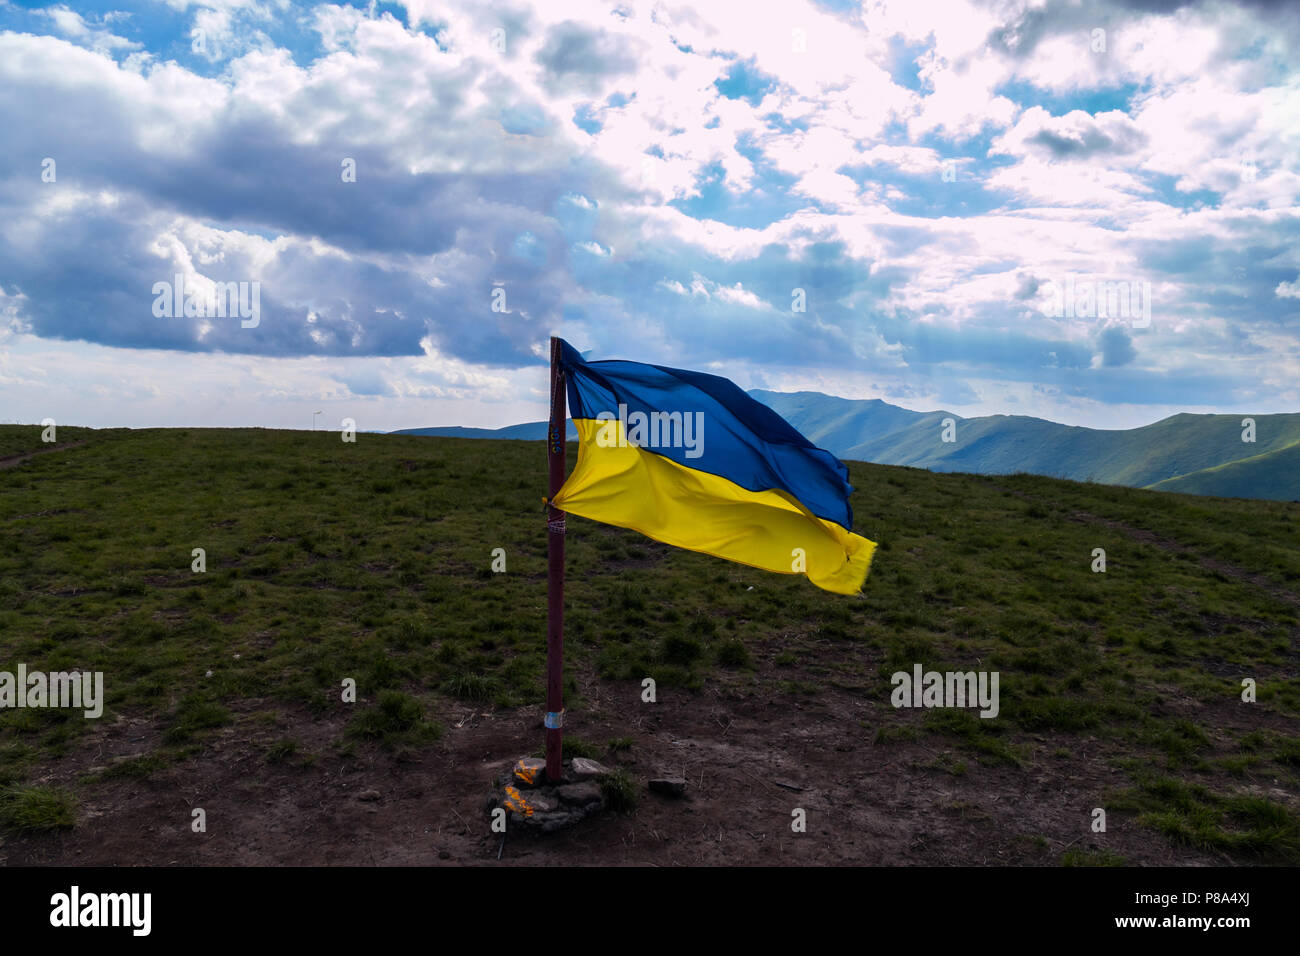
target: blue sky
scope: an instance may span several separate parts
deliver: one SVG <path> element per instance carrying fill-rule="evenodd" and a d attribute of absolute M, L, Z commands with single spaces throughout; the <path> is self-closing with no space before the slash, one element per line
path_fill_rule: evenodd
<path fill-rule="evenodd" d="M 1180 411 L 1300 411 L 1300 11 L 1274 2 L 784 2 L 758 16 L 751 1 L 307 4 L 234 0 L 48 4 L 0 3 L 0 420 L 76 424 L 310 427 L 317 409 L 332 428 L 349 416 L 364 430 L 443 424 L 497 426 L 544 417 L 546 337 L 558 333 L 592 355 L 711 370 L 749 387 L 814 390 L 966 415 L 1016 413 L 1105 428 L 1131 427 Z M 180 276 L 191 291 L 226 282 L 257 284 L 259 318 L 158 314 L 155 286 Z M 1132 300 L 1125 314 L 1057 314 L 1058 292 L 1099 286 Z"/>

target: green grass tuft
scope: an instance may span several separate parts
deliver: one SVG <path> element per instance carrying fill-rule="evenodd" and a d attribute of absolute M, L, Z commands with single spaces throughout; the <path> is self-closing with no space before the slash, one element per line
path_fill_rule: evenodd
<path fill-rule="evenodd" d="M 639 793 L 639 789 L 635 779 L 625 770 L 617 769 L 600 779 L 600 787 L 607 808 L 622 813 L 629 813 L 635 808 Z"/>
<path fill-rule="evenodd" d="M 26 787 L 20 786 L 0 789 L 0 826 L 15 832 L 44 832 L 75 827 L 75 799 L 72 794 L 64 790 L 38 786 Z"/>
<path fill-rule="evenodd" d="M 354 717 L 350 725 L 350 731 L 357 736 L 376 739 L 389 750 L 404 751 L 417 744 L 438 739 L 444 730 L 439 723 L 425 719 L 423 706 L 419 701 L 405 693 L 394 690 L 381 691 L 376 704 L 363 710 Z"/>

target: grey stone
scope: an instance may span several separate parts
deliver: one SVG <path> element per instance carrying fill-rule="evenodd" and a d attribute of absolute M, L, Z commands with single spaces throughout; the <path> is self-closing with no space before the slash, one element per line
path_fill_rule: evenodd
<path fill-rule="evenodd" d="M 649 780 L 649 789 L 654 792 L 676 797 L 682 796 L 685 792 L 686 782 L 684 778 L 676 777 L 662 777 Z"/>
<path fill-rule="evenodd" d="M 534 791 L 528 794 L 527 801 L 534 811 L 534 815 L 550 813 L 556 811 L 559 807 L 559 801 L 552 795 L 538 791 Z"/>
<path fill-rule="evenodd" d="M 362 791 L 356 796 L 360 801 L 371 802 L 377 801 L 381 799 L 380 791 L 371 789 L 369 790 Z"/>
<path fill-rule="evenodd" d="M 566 828 L 579 822 L 584 816 L 582 812 L 558 811 L 539 815 L 535 815 L 531 822 L 535 826 L 539 827 L 542 832 L 552 832 Z"/>
<path fill-rule="evenodd" d="M 569 768 L 570 776 L 577 781 L 588 780 L 611 773 L 610 769 L 596 761 L 588 758 L 577 757 L 572 760 Z"/>
<path fill-rule="evenodd" d="M 600 787 L 595 781 L 588 781 L 566 785 L 558 788 L 556 792 L 562 803 L 584 806 L 601 802 L 603 798 Z"/>

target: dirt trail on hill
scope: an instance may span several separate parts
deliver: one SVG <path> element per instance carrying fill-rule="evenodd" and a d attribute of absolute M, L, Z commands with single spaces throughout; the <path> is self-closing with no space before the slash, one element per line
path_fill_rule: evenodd
<path fill-rule="evenodd" d="M 12 468 L 34 457 L 55 452 L 68 450 L 86 445 L 89 440 L 83 439 L 78 441 L 59 444 L 46 448 L 0 457 L 0 470 Z"/>

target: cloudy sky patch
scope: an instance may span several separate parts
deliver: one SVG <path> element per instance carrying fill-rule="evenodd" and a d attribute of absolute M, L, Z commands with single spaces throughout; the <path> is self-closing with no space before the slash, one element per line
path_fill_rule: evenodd
<path fill-rule="evenodd" d="M 592 354 L 719 371 L 747 387 L 810 389 L 968 415 L 1013 412 L 1114 429 L 1185 411 L 1296 411 L 1300 406 L 1299 12 L 1285 4 L 1198 2 L 790 2 L 756 17 L 751 2 L 307 3 L 225 0 L 27 5 L 0 3 L 0 419 L 93 424 L 310 426 L 316 409 L 372 429 L 438 424 L 499 425 L 544 417 L 544 339 L 558 333 Z M 260 317 L 158 315 L 156 286 L 257 283 Z M 1101 282 L 1149 292 L 1149 317 L 1054 308 L 1063 291 Z"/>

